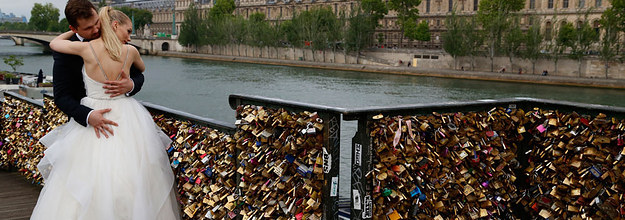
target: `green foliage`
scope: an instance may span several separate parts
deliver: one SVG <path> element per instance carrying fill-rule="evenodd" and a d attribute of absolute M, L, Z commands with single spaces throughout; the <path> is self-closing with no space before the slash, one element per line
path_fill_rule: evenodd
<path fill-rule="evenodd" d="M 493 71 L 494 64 L 493 59 L 496 54 L 502 50 L 502 42 L 503 36 L 511 24 L 510 15 L 511 14 L 520 10 L 524 7 L 525 1 L 523 0 L 482 0 L 479 4 L 479 9 L 477 15 L 477 17 L 485 32 L 488 43 L 489 56 L 491 60 L 491 71 Z"/>
<path fill-rule="evenodd" d="M 0 30 L 33 30 L 33 27 L 28 24 L 29 23 L 17 22 L 2 22 L 4 23 L 0 23 Z"/>
<path fill-rule="evenodd" d="M 538 59 L 542 56 L 541 49 L 542 51 L 542 42 L 543 36 L 540 31 L 541 27 L 540 26 L 540 22 L 535 18 L 531 18 L 534 22 L 523 36 L 524 49 L 521 53 L 521 57 L 530 60 L 532 63 L 532 74 L 536 73 L 535 72 L 535 64 Z"/>
<path fill-rule="evenodd" d="M 602 61 L 604 61 L 605 71 L 606 78 L 608 78 L 609 62 L 615 61 L 618 53 L 620 49 L 620 42 L 619 27 L 622 23 L 617 12 L 614 6 L 606 10 L 603 14 L 600 21 L 601 26 L 604 31 L 604 35 L 600 43 L 600 53 L 599 55 Z M 622 5 L 620 6 L 625 6 L 625 1 L 621 1 Z M 613 2 L 617 2 L 616 0 Z"/>
<path fill-rule="evenodd" d="M 52 3 L 41 4 L 36 2 L 31 10 L 31 16 L 29 24 L 33 26 L 35 30 L 44 31 L 55 31 L 58 27 L 58 23 L 60 14 L 59 13 L 59 9 L 53 6 Z"/>
<path fill-rule="evenodd" d="M 58 27 L 56 31 L 59 32 L 65 32 L 69 30 L 69 24 L 66 18 L 64 18 L 60 20 L 58 24 Z"/>
<path fill-rule="evenodd" d="M 573 39 L 569 46 L 571 50 L 569 57 L 573 59 L 578 59 L 578 72 L 581 77 L 581 66 L 583 58 L 587 56 L 591 46 L 598 41 L 599 34 L 592 28 L 587 18 L 589 11 L 585 15 L 585 19 L 580 19 L 581 23 L 578 23 L 579 26 L 574 29 L 573 34 Z"/>
<path fill-rule="evenodd" d="M 209 12 L 209 17 L 212 18 L 221 17 L 226 15 L 231 16 L 235 9 L 235 4 L 234 0 L 216 0 L 215 4 L 211 10 Z"/>
<path fill-rule="evenodd" d="M 106 1 L 104 0 L 100 0 L 99 5 L 98 3 L 98 8 L 101 8 L 107 6 Z"/>
<path fill-rule="evenodd" d="M 373 41 L 372 37 L 374 33 L 377 22 L 373 20 L 373 17 L 362 12 L 363 11 L 358 10 L 357 13 L 348 19 L 349 23 L 349 27 L 348 27 L 344 42 L 346 43 L 346 50 L 359 52 Z"/>
<path fill-rule="evenodd" d="M 3 59 L 4 63 L 12 68 L 14 72 L 21 66 L 24 65 L 22 57 L 16 57 L 15 55 L 11 55 L 7 57 L 4 57 Z"/>
<path fill-rule="evenodd" d="M 625 0 L 611 0 L 612 7 L 610 9 L 612 12 L 609 13 L 613 13 L 614 19 L 620 31 L 625 31 Z"/>
<path fill-rule="evenodd" d="M 361 0 L 361 3 L 362 11 L 366 14 L 371 16 L 373 20 L 378 21 L 383 18 L 387 13 L 388 15 L 388 9 L 385 3 L 380 0 Z"/>
<path fill-rule="evenodd" d="M 125 6 L 124 7 L 118 8 L 117 9 L 121 11 L 131 18 L 131 20 L 134 15 L 134 29 L 138 30 L 142 30 L 146 24 L 151 24 L 152 22 L 153 14 L 149 11 L 145 9 L 132 8 Z"/>
<path fill-rule="evenodd" d="M 178 39 L 179 43 L 187 46 L 192 45 L 195 47 L 204 45 L 207 43 L 205 37 L 206 30 L 206 26 L 203 25 L 203 21 L 198 12 L 197 6 L 192 3 L 184 13 L 184 21 L 181 26 L 180 35 Z"/>
<path fill-rule="evenodd" d="M 512 21 L 510 26 L 507 31 L 504 35 L 504 43 L 503 48 L 507 56 L 512 60 L 513 57 L 520 55 L 520 51 L 521 45 L 523 42 L 523 32 L 519 26 L 520 22 L 517 16 Z"/>
<path fill-rule="evenodd" d="M 454 10 L 445 20 L 445 26 L 448 30 L 442 34 L 443 45 L 443 49 L 453 57 L 464 56 L 467 54 L 468 47 L 465 43 L 464 32 L 465 34 L 466 19 L 458 17 Z"/>
<path fill-rule="evenodd" d="M 397 12 L 397 17 L 398 17 L 397 21 L 404 35 L 405 36 L 411 39 L 417 39 L 415 38 L 411 38 L 415 36 L 417 26 L 416 21 L 419 12 L 417 8 L 421 2 L 421 0 L 389 0 L 388 3 L 389 9 L 393 10 L 393 11 Z"/>
<path fill-rule="evenodd" d="M 249 16 L 247 31 L 249 31 L 248 37 L 247 39 L 248 45 L 263 47 L 267 46 L 269 41 L 272 41 L 270 31 L 272 31 L 269 23 L 265 19 L 265 13 L 254 13 Z"/>
<path fill-rule="evenodd" d="M 566 49 L 566 47 L 573 47 L 576 36 L 575 31 L 576 33 L 576 31 L 572 23 L 566 22 L 560 26 L 556 40 L 557 44 L 565 46 L 560 49 L 561 50 L 560 55 L 562 51 Z"/>

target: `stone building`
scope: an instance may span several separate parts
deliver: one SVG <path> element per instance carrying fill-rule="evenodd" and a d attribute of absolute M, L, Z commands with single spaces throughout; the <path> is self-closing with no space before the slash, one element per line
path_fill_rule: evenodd
<path fill-rule="evenodd" d="M 480 0 L 423 0 L 419 6 L 419 17 L 418 22 L 424 20 L 428 22 L 432 36 L 430 42 L 411 41 L 403 36 L 397 23 L 397 14 L 391 10 L 385 18 L 380 21 L 380 25 L 374 36 L 383 38 L 382 43 L 373 45 L 379 47 L 441 49 L 441 35 L 446 29 L 444 25 L 446 17 L 455 9 L 460 16 L 473 16 L 477 14 Z M 531 24 L 531 16 L 535 15 L 540 20 L 543 31 L 549 33 L 563 21 L 570 22 L 576 24 L 582 20 L 586 11 L 590 12 L 588 18 L 591 25 L 598 29 L 600 16 L 610 5 L 609 0 L 526 0 L 525 7 L 520 13 L 522 14 L 521 21 L 522 28 L 527 29 Z M 250 13 L 260 12 L 265 14 L 268 20 L 275 21 L 290 19 L 295 11 L 304 11 L 316 7 L 329 7 L 337 14 L 342 10 L 348 15 L 354 7 L 358 5 L 359 1 L 347 0 L 237 0 L 235 13 L 247 17 Z"/>
<path fill-rule="evenodd" d="M 404 48 L 441 49 L 441 35 L 446 29 L 444 25 L 446 17 L 455 9 L 459 16 L 473 16 L 477 14 L 480 0 L 423 0 L 419 6 L 419 22 L 424 20 L 428 22 L 431 34 L 431 42 L 411 41 L 403 36 L 398 26 L 396 13 L 392 11 L 380 22 L 380 26 L 376 31 L 375 38 L 382 37 L 381 44 L 376 40 L 372 46 L 390 48 Z M 520 11 L 521 15 L 521 27 L 525 29 L 529 27 L 533 21 L 530 17 L 535 16 L 539 19 L 543 32 L 549 33 L 564 21 L 576 24 L 583 19 L 585 12 L 589 11 L 588 19 L 591 25 L 598 30 L 600 16 L 610 5 L 609 0 L 526 0 L 524 9 Z M 235 0 L 235 14 L 247 17 L 253 13 L 259 12 L 264 13 L 269 21 L 275 22 L 291 19 L 295 12 L 309 10 L 315 7 L 329 7 L 336 14 L 343 12 L 348 16 L 354 7 L 358 7 L 359 1 L 351 0 Z M 181 24 L 184 20 L 184 12 L 192 2 L 199 6 L 201 16 L 205 16 L 217 0 L 140 0 L 131 2 L 117 3 L 113 6 L 128 5 L 132 7 L 148 9 L 153 12 L 153 23 L 149 28 L 152 35 L 159 33 L 172 34 L 173 11 L 175 11 L 176 33 L 179 33 Z"/>
<path fill-rule="evenodd" d="M 402 35 L 396 22 L 397 18 L 395 14 L 391 11 L 381 22 L 381 26 L 376 32 L 375 36 L 382 34 L 384 38 L 383 44 L 373 46 L 408 48 L 421 48 L 440 49 L 442 44 L 441 40 L 441 33 L 447 30 L 444 26 L 445 19 L 451 12 L 455 8 L 458 15 L 463 16 L 475 16 L 478 10 L 479 0 L 423 0 L 419 6 L 419 22 L 423 20 L 428 22 L 432 36 L 430 42 L 411 41 Z M 581 22 L 584 18 L 584 14 L 589 10 L 588 19 L 591 25 L 598 30 L 599 26 L 599 20 L 602 14 L 610 5 L 609 0 L 526 0 L 524 9 L 521 10 L 521 27 L 526 30 L 533 22 L 530 17 L 535 16 L 540 20 L 542 30 L 548 35 L 564 21 L 570 22 L 574 24 Z"/>

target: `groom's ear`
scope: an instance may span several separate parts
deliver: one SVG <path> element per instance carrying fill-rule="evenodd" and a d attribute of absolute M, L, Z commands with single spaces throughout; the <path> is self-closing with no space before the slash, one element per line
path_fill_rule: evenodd
<path fill-rule="evenodd" d="M 69 25 L 69 29 L 75 33 L 77 33 L 77 29 L 71 25 Z"/>

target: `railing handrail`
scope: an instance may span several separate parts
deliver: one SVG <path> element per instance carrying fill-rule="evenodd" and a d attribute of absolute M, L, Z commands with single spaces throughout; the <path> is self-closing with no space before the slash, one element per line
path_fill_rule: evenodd
<path fill-rule="evenodd" d="M 44 107 L 44 105 L 42 101 L 35 100 L 25 96 L 23 96 L 18 93 L 10 91 L 5 91 L 3 92 L 5 96 L 7 95 L 16 98 L 29 102 L 31 104 L 38 106 L 42 108 Z"/>
<path fill-rule="evenodd" d="M 430 113 L 433 111 L 449 110 L 458 111 L 458 109 L 482 108 L 488 105 L 520 104 L 547 105 L 562 107 L 579 109 L 592 112 L 603 111 L 622 114 L 625 115 L 625 107 L 610 106 L 595 104 L 573 102 L 523 97 L 514 97 L 516 98 L 493 99 L 487 99 L 474 101 L 446 102 L 430 104 L 415 104 L 401 105 L 390 107 L 379 107 L 375 106 L 371 107 L 353 108 L 343 112 L 343 120 L 358 120 L 361 116 L 375 114 L 397 114 L 410 112 L 413 113 L 419 112 L 426 113 Z"/>
<path fill-rule="evenodd" d="M 182 119 L 193 121 L 208 127 L 224 131 L 227 133 L 232 132 L 236 129 L 235 125 L 233 123 L 229 123 L 210 118 L 199 116 L 189 113 L 178 110 L 173 109 L 155 104 L 143 101 L 138 101 L 142 104 L 149 110 L 155 110 L 159 112 L 163 112 L 167 114 L 177 118 Z"/>
<path fill-rule="evenodd" d="M 342 113 L 347 111 L 347 109 L 343 108 L 307 103 L 287 100 L 275 98 L 271 98 L 260 96 L 240 94 L 230 94 L 229 97 L 229 104 L 232 109 L 236 109 L 241 103 L 241 101 L 261 102 L 264 104 L 270 104 L 299 109 L 303 109 L 311 111 L 319 111 L 337 113 Z"/>

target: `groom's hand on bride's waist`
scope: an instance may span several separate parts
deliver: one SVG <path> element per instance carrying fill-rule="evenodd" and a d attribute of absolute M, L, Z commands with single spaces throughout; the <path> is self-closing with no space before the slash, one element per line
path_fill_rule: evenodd
<path fill-rule="evenodd" d="M 134 83 L 130 77 L 122 70 L 121 77 L 119 80 L 108 80 L 103 83 L 106 84 L 102 87 L 106 90 L 105 93 L 107 94 L 111 94 L 110 97 L 115 97 L 120 95 L 124 95 L 130 93 L 134 88 Z"/>
<path fill-rule="evenodd" d="M 107 139 L 109 137 L 109 133 L 112 137 L 114 135 L 113 131 L 111 127 L 112 126 L 118 126 L 118 124 L 110 120 L 106 119 L 103 115 L 111 111 L 111 110 L 112 109 L 108 108 L 106 109 L 94 110 L 89 114 L 88 119 L 88 124 L 94 128 L 95 132 L 97 138 L 100 138 L 100 134 L 104 135 Z"/>

